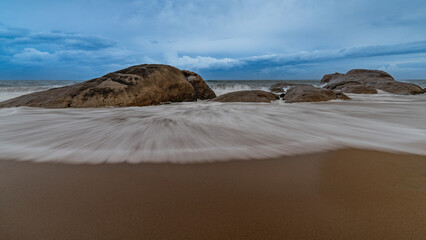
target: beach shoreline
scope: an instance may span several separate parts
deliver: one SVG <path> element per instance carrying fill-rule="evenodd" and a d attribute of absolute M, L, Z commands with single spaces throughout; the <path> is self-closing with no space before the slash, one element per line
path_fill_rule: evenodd
<path fill-rule="evenodd" d="M 5 239 L 189 239 L 422 239 L 426 233 L 426 156 L 388 153 L 368 150 L 345 149 L 333 151 L 271 159 L 188 164 L 154 164 L 150 163 L 126 164 L 71 165 L 59 163 L 38 163 L 0 160 L 0 231 Z"/>

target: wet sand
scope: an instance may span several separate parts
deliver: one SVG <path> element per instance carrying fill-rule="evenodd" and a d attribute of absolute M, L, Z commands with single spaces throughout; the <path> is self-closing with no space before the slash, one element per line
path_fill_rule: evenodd
<path fill-rule="evenodd" d="M 178 165 L 164 164 L 68 165 L 64 164 L 0 161 L 0 239 L 44 239 L 230 239 L 426 239 L 426 157 L 411 155 L 385 153 L 352 149 L 275 159 Z"/>

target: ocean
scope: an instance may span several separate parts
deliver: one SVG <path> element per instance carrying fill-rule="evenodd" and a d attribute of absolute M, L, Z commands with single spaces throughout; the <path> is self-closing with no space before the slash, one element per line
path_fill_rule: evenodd
<path fill-rule="evenodd" d="M 326 102 L 289 104 L 279 100 L 270 104 L 262 103 L 220 103 L 208 101 L 188 102 L 144 107 L 83 109 L 46 109 L 25 107 L 0 109 L 0 159 L 39 161 L 52 161 L 95 164 L 105 162 L 109 163 L 170 162 L 179 163 L 221 161 L 236 159 L 259 159 L 332 150 L 343 148 L 358 148 L 426 155 L 426 94 L 410 96 L 401 96 L 381 92 L 376 95 L 362 95 L 348 94 L 352 99 L 347 101 L 337 100 Z M 0 81 L 0 102 L 24 94 L 77 83 L 79 81 Z M 270 80 L 245 81 L 206 81 L 218 95 L 233 91 L 255 89 L 267 90 L 272 84 L 282 81 Z M 318 80 L 297 80 L 284 82 L 320 85 Z M 426 88 L 426 80 L 409 80 L 408 81 Z"/>

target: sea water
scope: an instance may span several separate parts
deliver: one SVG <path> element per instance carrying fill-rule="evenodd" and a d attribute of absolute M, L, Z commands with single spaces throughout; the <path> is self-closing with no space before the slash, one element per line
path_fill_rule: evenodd
<path fill-rule="evenodd" d="M 426 94 L 410 96 L 395 95 L 382 92 L 375 95 L 361 95 L 349 94 L 351 100 L 338 100 L 316 103 L 297 103 L 289 104 L 279 100 L 272 103 L 220 103 L 209 101 L 178 103 L 157 106 L 117 108 L 75 109 L 48 109 L 23 107 L 0 109 L 0 159 L 61 162 L 70 163 L 110 163 L 169 162 L 180 163 L 221 161 L 237 159 L 259 159 L 298 154 L 312 153 L 343 148 L 357 148 L 426 155 Z M 0 99 L 3 100 L 23 94 L 71 84 L 76 81 L 0 81 Z M 281 81 L 207 81 L 218 95 L 231 91 L 255 89 L 267 90 L 271 85 Z M 319 85 L 319 81 L 284 81 L 291 83 L 304 83 Z M 412 82 L 426 88 L 426 80 L 416 80 Z"/>

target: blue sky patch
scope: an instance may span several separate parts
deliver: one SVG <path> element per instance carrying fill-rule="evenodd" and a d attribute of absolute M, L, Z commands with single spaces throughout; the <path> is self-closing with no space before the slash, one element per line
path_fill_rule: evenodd
<path fill-rule="evenodd" d="M 381 69 L 387 71 L 399 79 L 416 78 L 426 78 L 426 1 L 378 0 L 352 0 L 340 1 L 288 0 L 246 1 L 230 0 L 202 1 L 198 0 L 176 1 L 163 0 L 151 1 L 84 1 L 80 0 L 36 1 L 13 0 L 0 2 L 0 79 L 62 79 L 83 80 L 93 78 L 131 65 L 147 63 L 162 63 L 199 72 L 207 79 L 319 79 L 325 74 L 338 71 L 345 72 L 353 68 Z"/>

